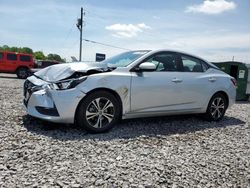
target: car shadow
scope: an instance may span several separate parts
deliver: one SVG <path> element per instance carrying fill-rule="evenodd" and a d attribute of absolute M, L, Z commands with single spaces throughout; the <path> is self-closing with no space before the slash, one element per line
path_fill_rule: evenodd
<path fill-rule="evenodd" d="M 198 116 L 187 116 L 187 115 L 163 117 L 149 118 L 132 119 L 128 120 L 123 120 L 107 133 L 93 134 L 88 133 L 82 129 L 79 128 L 74 125 L 64 124 L 47 123 L 27 115 L 22 118 L 24 127 L 29 131 L 35 134 L 42 135 L 55 139 L 64 141 L 69 140 L 87 140 L 92 139 L 105 141 L 117 139 L 127 139 L 134 138 L 142 136 L 151 137 L 156 137 L 172 135 L 177 134 L 182 134 L 191 133 L 208 129 L 213 129 L 239 125 L 242 126 L 246 123 L 239 119 L 232 117 L 225 116 L 220 122 L 210 122 L 203 120 Z"/>

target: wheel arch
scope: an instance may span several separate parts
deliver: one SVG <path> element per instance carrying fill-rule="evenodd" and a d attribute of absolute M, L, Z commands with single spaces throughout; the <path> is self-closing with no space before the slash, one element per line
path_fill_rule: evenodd
<path fill-rule="evenodd" d="M 74 117 L 74 121 L 76 122 L 77 112 L 79 108 L 81 103 L 83 102 L 86 97 L 92 93 L 100 91 L 105 91 L 111 93 L 117 100 L 118 101 L 121 108 L 121 114 L 119 115 L 122 115 L 123 109 L 123 105 L 120 95 L 115 91 L 111 89 L 107 88 L 98 88 L 91 90 L 88 92 L 86 94 L 79 102 L 75 111 Z"/>
<path fill-rule="evenodd" d="M 225 97 L 227 104 L 228 107 L 229 103 L 229 97 L 227 93 L 225 91 L 221 90 L 216 92 L 212 95 L 212 96 L 209 101 L 217 94 L 221 94 Z M 207 106 L 208 108 L 208 104 L 209 104 L 208 102 Z"/>
<path fill-rule="evenodd" d="M 24 65 L 20 66 L 18 66 L 15 71 L 16 74 L 18 70 L 18 69 L 23 68 L 28 69 L 29 71 L 29 67 Z"/>

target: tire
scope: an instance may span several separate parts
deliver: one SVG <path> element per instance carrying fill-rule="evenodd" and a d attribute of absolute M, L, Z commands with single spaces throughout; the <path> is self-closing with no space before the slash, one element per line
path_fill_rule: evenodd
<path fill-rule="evenodd" d="M 78 126 L 83 128 L 89 132 L 94 133 L 100 133 L 105 132 L 109 130 L 114 127 L 115 124 L 120 120 L 121 114 L 121 109 L 120 105 L 118 101 L 114 95 L 106 91 L 97 91 L 86 96 L 83 100 L 79 105 L 76 115 L 76 122 Z"/>
<path fill-rule="evenodd" d="M 29 69 L 24 67 L 20 67 L 22 68 L 18 68 L 16 72 L 18 78 L 21 79 L 26 79 L 29 75 Z"/>
<path fill-rule="evenodd" d="M 228 106 L 226 98 L 223 94 L 219 93 L 217 93 L 210 99 L 205 116 L 208 121 L 219 121 L 223 118 Z"/>

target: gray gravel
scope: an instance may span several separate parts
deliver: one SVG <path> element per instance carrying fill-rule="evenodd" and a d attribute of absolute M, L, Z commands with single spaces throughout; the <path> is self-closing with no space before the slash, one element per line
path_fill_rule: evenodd
<path fill-rule="evenodd" d="M 224 119 L 220 123 L 207 122 L 196 116 L 182 116 L 127 120 L 122 122 L 108 133 L 95 135 L 89 134 L 70 125 L 47 124 L 39 120 L 27 116 L 22 105 L 22 88 L 23 80 L 18 80 L 13 75 L 0 74 L 0 142 L 0 187 L 203 187 L 250 187 L 250 103 L 238 103 L 228 110 Z"/>

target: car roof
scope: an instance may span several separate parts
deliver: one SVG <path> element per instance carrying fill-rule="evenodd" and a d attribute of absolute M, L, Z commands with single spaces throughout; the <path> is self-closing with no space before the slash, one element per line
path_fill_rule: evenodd
<path fill-rule="evenodd" d="M 21 55 L 34 56 L 32 54 L 24 53 L 15 52 L 7 51 L 2 51 L 0 50 L 1 53 L 8 53 L 12 54 Z"/>
<path fill-rule="evenodd" d="M 218 69 L 215 65 L 200 57 L 196 55 L 182 51 L 178 50 L 168 49 L 159 49 L 155 50 L 148 50 L 150 53 L 155 54 L 153 53 L 164 52 L 164 51 L 167 52 L 165 51 L 170 52 L 179 53 L 191 56 L 199 59 L 205 62 L 210 65 L 210 66 L 215 68 Z"/>
<path fill-rule="evenodd" d="M 208 65 L 206 66 L 216 69 L 220 70 L 219 69 L 216 65 L 215 65 L 200 57 L 196 55 L 193 55 L 193 54 L 178 50 L 168 49 L 159 49 L 155 50 L 143 49 L 137 49 L 139 50 L 133 49 L 135 50 L 130 50 L 126 52 L 141 52 L 143 51 L 148 53 L 146 53 L 137 59 L 127 66 L 128 69 L 133 68 L 134 64 L 135 65 L 139 62 L 145 58 L 147 58 L 154 54 L 162 52 L 169 52 L 178 53 L 193 57 L 199 59 L 203 61 Z M 125 51 L 124 53 L 126 53 Z"/>
<path fill-rule="evenodd" d="M 184 51 L 169 49 L 158 49 L 156 50 L 149 50 L 153 53 L 155 53 L 165 51 L 177 53 L 179 53 L 192 56 L 200 59 L 207 62 L 208 61 L 198 56 L 191 53 L 189 53 Z"/>

